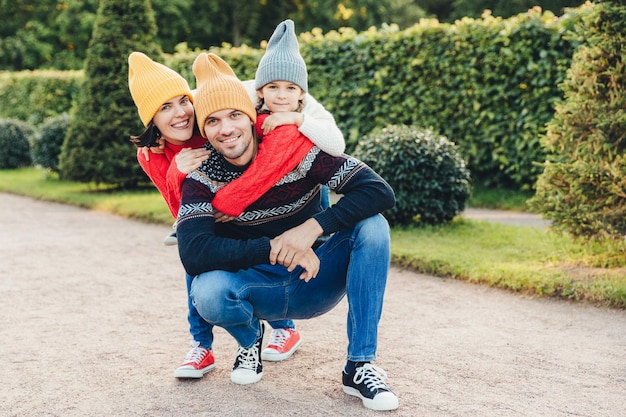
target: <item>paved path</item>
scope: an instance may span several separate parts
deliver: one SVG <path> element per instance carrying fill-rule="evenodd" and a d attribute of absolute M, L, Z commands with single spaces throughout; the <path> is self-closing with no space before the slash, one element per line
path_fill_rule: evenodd
<path fill-rule="evenodd" d="M 338 379 L 345 355 L 345 302 L 321 318 L 297 322 L 305 340 L 301 349 L 288 362 L 267 364 L 262 382 L 244 387 L 229 383 L 229 373 L 235 347 L 231 337 L 218 329 L 214 347 L 218 367 L 200 381 L 177 381 L 171 374 L 188 349 L 184 283 L 176 249 L 160 244 L 169 227 L 148 225 L 106 214 L 0 193 L 0 416 L 55 416 L 373 416 L 382 414 L 365 410 L 358 401 L 343 394 Z M 390 384 L 400 397 L 400 408 L 383 416 L 485 416 L 614 417 L 626 415 L 626 312 L 556 301 L 524 298 L 498 290 L 392 269 L 381 323 L 378 364 L 388 372 Z"/>

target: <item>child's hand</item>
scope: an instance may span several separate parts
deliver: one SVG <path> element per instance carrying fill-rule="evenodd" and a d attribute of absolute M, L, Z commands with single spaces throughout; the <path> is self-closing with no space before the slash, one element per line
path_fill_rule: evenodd
<path fill-rule="evenodd" d="M 164 154 L 165 142 L 167 141 L 161 137 L 156 140 L 158 144 L 158 146 L 154 146 L 150 148 L 151 152 L 155 153 L 156 154 Z"/>
<path fill-rule="evenodd" d="M 187 174 L 193 171 L 201 166 L 204 161 L 208 159 L 210 152 L 209 150 L 202 148 L 193 149 L 191 148 L 183 148 L 175 157 L 175 161 L 177 169 L 182 173 Z"/>
<path fill-rule="evenodd" d="M 296 112 L 280 112 L 276 113 L 273 113 L 265 119 L 262 126 L 263 134 L 267 134 L 273 130 L 277 127 L 284 125 L 290 124 L 294 124 L 299 127 L 303 121 L 303 117 L 302 113 Z"/>

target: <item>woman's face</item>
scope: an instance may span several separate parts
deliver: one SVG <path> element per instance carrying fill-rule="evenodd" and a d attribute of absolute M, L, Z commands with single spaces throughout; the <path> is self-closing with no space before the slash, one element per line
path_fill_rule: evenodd
<path fill-rule="evenodd" d="M 195 117 L 193 104 L 187 95 L 183 95 L 172 98 L 161 106 L 153 118 L 153 123 L 159 130 L 163 139 L 175 145 L 181 145 L 192 137 L 194 128 Z"/>

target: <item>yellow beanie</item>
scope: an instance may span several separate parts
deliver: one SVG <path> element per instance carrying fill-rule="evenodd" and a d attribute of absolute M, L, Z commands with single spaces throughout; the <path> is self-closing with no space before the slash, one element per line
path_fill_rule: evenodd
<path fill-rule="evenodd" d="M 256 111 L 253 103 L 243 84 L 237 77 L 229 65 L 214 53 L 202 53 L 195 60 L 193 64 L 193 72 L 196 78 L 197 87 L 194 99 L 197 120 L 202 136 L 206 137 L 204 131 L 204 124 L 207 117 L 213 113 L 221 110 L 230 109 L 238 110 L 248 115 L 254 124 L 256 120 Z"/>
<path fill-rule="evenodd" d="M 160 107 L 166 102 L 175 96 L 187 95 L 193 103 L 192 93 L 187 81 L 179 74 L 175 71 L 163 65 L 152 60 L 147 56 L 140 52 L 132 52 L 129 56 L 128 60 L 129 64 L 129 88 L 132 97 L 138 110 L 139 115 L 144 125 L 148 125 Z"/>

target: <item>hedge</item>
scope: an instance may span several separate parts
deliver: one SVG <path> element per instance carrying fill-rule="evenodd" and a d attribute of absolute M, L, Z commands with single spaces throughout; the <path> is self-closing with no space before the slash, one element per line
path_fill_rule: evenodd
<path fill-rule="evenodd" d="M 389 25 L 359 33 L 349 29 L 324 33 L 318 30 L 300 35 L 300 50 L 308 66 L 310 92 L 333 113 L 348 142 L 348 151 L 353 151 L 361 138 L 377 129 L 396 124 L 420 126 L 454 139 L 475 180 L 488 186 L 511 186 L 524 189 L 533 186 L 546 156 L 540 140 L 557 104 L 564 99 L 559 85 L 564 81 L 574 52 L 580 43 L 572 23 L 593 6 L 589 4 L 558 18 L 551 13 L 537 9 L 506 19 L 485 15 L 480 19 L 463 19 L 452 24 L 442 24 L 435 20 L 424 20 L 405 30 Z M 25 74 L 0 74 L 0 100 L 11 105 L 0 108 L 0 117 L 15 117 L 37 123 L 47 116 L 66 111 L 80 84 L 80 72 L 60 73 L 33 72 Z M 225 45 L 208 49 L 226 59 L 241 79 L 252 79 L 263 49 Z M 190 50 L 182 43 L 175 54 L 163 57 L 162 62 L 180 72 L 195 86 L 191 65 L 200 50 Z"/>

